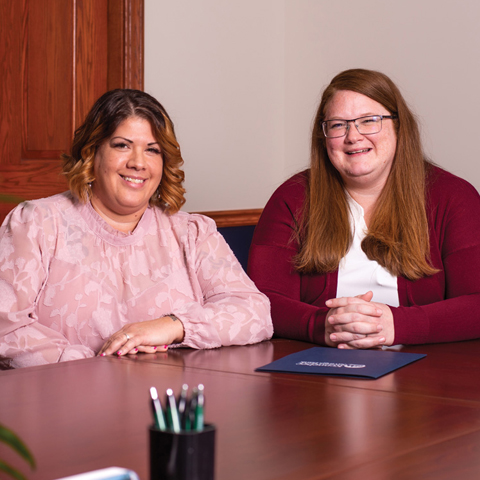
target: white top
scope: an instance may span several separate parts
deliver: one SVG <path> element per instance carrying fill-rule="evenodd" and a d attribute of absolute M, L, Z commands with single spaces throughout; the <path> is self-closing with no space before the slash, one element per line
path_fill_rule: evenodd
<path fill-rule="evenodd" d="M 395 307 L 399 306 L 397 278 L 376 262 L 368 258 L 361 248 L 361 243 L 368 230 L 364 218 L 364 210 L 347 192 L 347 198 L 350 209 L 350 224 L 353 234 L 353 241 L 347 254 L 340 262 L 338 274 L 337 297 L 353 297 L 367 292 L 371 290 L 373 293 L 373 301 Z"/>

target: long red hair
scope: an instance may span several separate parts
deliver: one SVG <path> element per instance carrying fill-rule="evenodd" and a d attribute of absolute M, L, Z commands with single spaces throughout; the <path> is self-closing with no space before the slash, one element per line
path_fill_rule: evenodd
<path fill-rule="evenodd" d="M 390 113 L 398 116 L 394 121 L 397 137 L 396 153 L 387 182 L 376 204 L 367 234 L 362 243 L 362 249 L 370 260 L 375 260 L 395 276 L 402 275 L 409 279 L 415 280 L 438 272 L 429 264 L 429 237 L 425 201 L 425 177 L 430 164 L 425 158 L 422 150 L 418 125 L 416 120 L 395 84 L 385 75 L 379 72 L 361 69 L 353 69 L 342 72 L 335 77 L 324 91 L 312 131 L 310 174 L 303 213 L 299 223 L 298 237 L 301 249 L 295 259 L 297 270 L 305 274 L 333 272 L 337 269 L 340 261 L 348 252 L 352 239 L 349 222 L 349 210 L 343 180 L 328 158 L 322 126 L 328 104 L 337 91 L 346 90 L 360 93 L 383 105 Z"/>

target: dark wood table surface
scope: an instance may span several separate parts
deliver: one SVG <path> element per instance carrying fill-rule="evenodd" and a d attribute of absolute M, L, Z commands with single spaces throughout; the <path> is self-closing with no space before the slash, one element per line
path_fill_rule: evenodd
<path fill-rule="evenodd" d="M 0 422 L 16 431 L 32 450 L 39 466 L 32 473 L 13 451 L 0 444 L 0 457 L 23 471 L 32 480 L 47 480 L 110 466 L 119 466 L 135 470 L 142 480 L 148 480 L 148 429 L 151 419 L 148 391 L 152 385 L 162 392 L 169 387 L 178 392 L 183 382 L 193 386 L 203 382 L 207 394 L 206 420 L 217 427 L 216 452 L 216 479 L 343 479 L 479 479 L 480 473 L 480 340 L 447 344 L 401 347 L 402 351 L 428 354 L 426 358 L 376 380 L 255 372 L 254 368 L 313 345 L 290 340 L 276 339 L 258 345 L 202 351 L 173 349 L 163 354 L 96 358 L 43 366 L 0 372 Z"/>

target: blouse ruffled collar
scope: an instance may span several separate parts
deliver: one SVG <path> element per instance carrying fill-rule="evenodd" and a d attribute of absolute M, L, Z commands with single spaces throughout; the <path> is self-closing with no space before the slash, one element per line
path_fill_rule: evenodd
<path fill-rule="evenodd" d="M 108 224 L 94 209 L 90 202 L 80 206 L 80 214 L 94 234 L 103 240 L 113 245 L 133 245 L 143 238 L 148 231 L 153 215 L 151 206 L 147 208 L 133 231 L 128 233 L 117 230 Z"/>

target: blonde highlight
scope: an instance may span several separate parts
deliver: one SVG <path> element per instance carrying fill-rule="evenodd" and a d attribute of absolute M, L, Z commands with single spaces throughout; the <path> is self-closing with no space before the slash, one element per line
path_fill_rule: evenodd
<path fill-rule="evenodd" d="M 174 131 L 174 125 L 164 108 L 155 98 L 144 92 L 130 89 L 117 89 L 107 92 L 98 99 L 88 114 L 83 124 L 76 130 L 72 144 L 71 153 L 62 155 L 63 163 L 63 173 L 67 179 L 71 192 L 82 203 L 88 202 L 91 196 L 91 185 L 95 180 L 94 167 L 95 156 L 100 146 L 111 137 L 118 126 L 128 118 L 137 117 L 147 120 L 151 126 L 153 134 L 160 146 L 163 162 L 162 180 L 150 200 L 150 205 L 159 207 L 169 214 L 176 213 L 185 202 L 183 185 L 185 174 L 181 168 L 184 163 Z"/>

